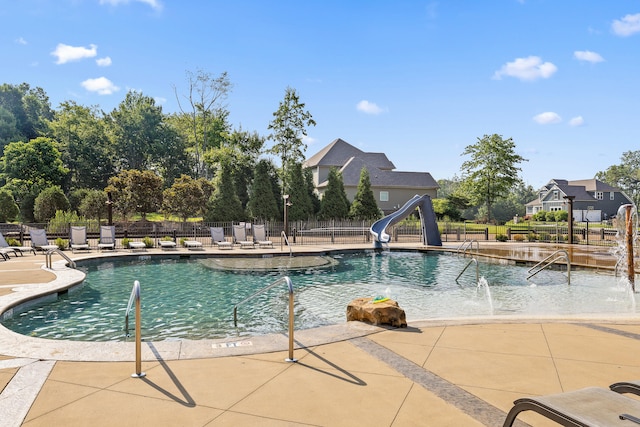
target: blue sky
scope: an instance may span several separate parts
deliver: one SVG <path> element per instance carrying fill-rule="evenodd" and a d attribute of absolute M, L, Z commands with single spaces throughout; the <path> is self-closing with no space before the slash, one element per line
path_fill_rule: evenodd
<path fill-rule="evenodd" d="M 430 172 L 436 180 L 460 175 L 463 149 L 484 135 L 496 133 L 515 141 L 517 153 L 529 160 L 521 165 L 524 182 L 538 188 L 553 178 L 585 179 L 619 162 L 622 152 L 639 149 L 640 131 L 640 0 L 498 0 L 394 1 L 366 0 L 231 1 L 155 0 L 0 0 L 0 83 L 26 83 L 44 88 L 54 108 L 67 99 L 83 105 L 96 105 L 110 113 L 132 89 L 155 98 L 167 114 L 178 110 L 174 89 L 183 94 L 187 87 L 186 72 L 201 69 L 216 76 L 227 71 L 234 87 L 227 100 L 232 126 L 268 135 L 267 127 L 288 86 L 295 88 L 318 125 L 309 129 L 307 156 L 311 156 L 334 139 L 341 138 L 363 150 L 386 153 L 398 170 Z"/>

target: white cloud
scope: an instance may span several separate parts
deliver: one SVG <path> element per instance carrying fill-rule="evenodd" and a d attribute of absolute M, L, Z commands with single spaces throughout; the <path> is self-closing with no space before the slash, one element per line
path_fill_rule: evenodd
<path fill-rule="evenodd" d="M 100 95 L 108 95 L 112 94 L 120 89 L 120 88 L 116 86 L 108 79 L 104 77 L 100 77 L 95 79 L 87 79 L 80 84 L 87 90 L 91 92 L 96 92 Z"/>
<path fill-rule="evenodd" d="M 161 105 L 165 104 L 167 101 L 167 99 L 163 97 L 154 97 L 154 102 L 155 100 L 156 104 Z"/>
<path fill-rule="evenodd" d="M 363 112 L 367 114 L 376 115 L 380 114 L 385 111 L 376 104 L 366 100 L 362 100 L 356 106 L 357 110 Z"/>
<path fill-rule="evenodd" d="M 117 6 L 121 4 L 128 4 L 132 2 L 138 2 L 146 4 L 150 6 L 156 10 L 161 10 L 163 6 L 159 0 L 100 0 L 100 4 L 106 4 L 114 6 Z"/>
<path fill-rule="evenodd" d="M 15 43 L 22 45 L 26 45 L 28 44 L 26 40 L 22 37 L 20 37 L 14 41 L 17 42 Z"/>
<path fill-rule="evenodd" d="M 603 62 L 604 58 L 599 54 L 594 52 L 588 51 L 575 51 L 574 54 L 574 58 L 575 58 L 581 61 L 585 61 L 593 63 Z"/>
<path fill-rule="evenodd" d="M 582 116 L 577 116 L 570 119 L 569 124 L 570 126 L 575 127 L 581 126 L 584 124 L 584 120 Z"/>
<path fill-rule="evenodd" d="M 611 26 L 613 33 L 617 35 L 625 37 L 640 32 L 640 13 L 633 15 L 629 14 L 618 20 L 614 20 Z"/>
<path fill-rule="evenodd" d="M 539 78 L 549 78 L 557 71 L 557 67 L 552 62 L 542 62 L 541 58 L 536 56 L 530 56 L 526 58 L 516 58 L 513 62 L 509 62 L 502 66 L 500 70 L 495 72 L 493 78 L 498 80 L 502 78 L 502 76 L 514 77 L 523 80 L 535 80 Z"/>
<path fill-rule="evenodd" d="M 561 117 L 556 113 L 554 112 L 544 112 L 533 117 L 533 120 L 540 124 L 544 124 L 542 125 L 549 124 L 558 123 L 562 121 Z"/>
<path fill-rule="evenodd" d="M 62 64 L 73 61 L 77 61 L 86 58 L 95 57 L 97 54 L 97 46 L 93 44 L 90 45 L 89 48 L 83 47 L 76 47 L 59 43 L 56 48 L 51 54 L 52 55 L 57 57 L 56 64 Z"/>
<path fill-rule="evenodd" d="M 96 59 L 96 64 L 101 67 L 107 67 L 111 65 L 112 63 L 112 62 L 111 58 L 107 56 L 107 57 Z"/>
<path fill-rule="evenodd" d="M 303 136 L 302 140 L 304 144 L 305 144 L 308 146 L 314 145 L 317 141 L 316 139 L 308 136 Z"/>

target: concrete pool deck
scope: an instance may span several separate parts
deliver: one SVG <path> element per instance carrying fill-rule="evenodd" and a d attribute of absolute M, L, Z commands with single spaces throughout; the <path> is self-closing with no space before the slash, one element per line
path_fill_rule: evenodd
<path fill-rule="evenodd" d="M 562 392 L 589 386 L 607 386 L 617 381 L 640 379 L 640 323 L 637 318 L 544 319 L 452 320 L 410 322 L 407 329 L 380 328 L 356 323 L 296 332 L 295 363 L 287 362 L 287 336 L 254 337 L 240 341 L 189 343 L 143 343 L 145 378 L 131 378 L 135 369 L 133 343 L 125 343 L 123 360 L 105 361 L 118 358 L 102 354 L 91 356 L 93 343 L 72 343 L 24 338 L 12 340 L 12 333 L 4 333 L 0 345 L 0 426 L 86 426 L 227 426 L 342 426 L 361 425 L 384 426 L 499 426 L 516 398 Z M 43 270 L 45 256 L 39 253 L 0 262 L 0 302 L 27 288 L 45 286 L 68 269 Z M 573 256 L 601 260 L 596 265 L 611 268 L 612 261 L 602 248 L 571 248 Z M 533 413 L 522 413 L 519 425 L 549 426 L 557 425 Z M 340 249 L 371 248 L 363 246 L 332 245 L 325 247 L 294 247 L 294 251 L 317 252 Z M 281 252 L 278 248 L 243 251 L 250 254 Z M 481 248 L 491 246 L 498 252 L 504 247 L 483 242 Z M 171 345 L 181 347 L 181 353 L 172 354 Z M 414 248 L 418 245 L 391 245 L 395 248 Z M 219 253 L 218 249 L 206 247 L 205 252 Z M 75 360 L 86 351 L 86 360 Z M 530 253 L 524 244 L 518 250 Z"/>

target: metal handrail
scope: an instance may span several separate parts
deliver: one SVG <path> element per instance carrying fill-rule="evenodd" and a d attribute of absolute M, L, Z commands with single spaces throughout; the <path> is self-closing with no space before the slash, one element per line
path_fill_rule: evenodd
<path fill-rule="evenodd" d="M 458 280 L 467 269 L 472 263 L 475 263 L 476 269 L 476 285 L 479 281 L 479 268 L 477 259 L 473 258 L 466 264 L 466 265 L 459 274 L 456 278 L 455 281 L 457 282 Z"/>
<path fill-rule="evenodd" d="M 285 231 L 283 229 L 281 232 L 281 252 L 283 249 L 283 241 L 286 242 L 290 252 L 290 256 L 292 256 L 292 249 Z"/>
<path fill-rule="evenodd" d="M 476 252 L 479 252 L 479 243 L 477 240 L 473 239 L 474 240 L 468 240 L 466 238 L 456 250 L 457 253 L 462 252 L 466 254 L 467 250 L 468 249 L 473 250 L 473 244 L 475 241 L 476 247 Z"/>
<path fill-rule="evenodd" d="M 135 301 L 136 317 L 136 336 L 135 340 L 136 354 L 136 372 L 130 376 L 137 378 L 143 377 L 147 374 L 141 371 L 141 296 L 140 283 L 136 280 L 133 285 L 125 314 L 125 330 L 126 336 L 129 336 L 129 314 Z"/>
<path fill-rule="evenodd" d="M 274 282 L 270 285 L 254 293 L 235 305 L 233 309 L 234 324 L 237 328 L 237 308 L 255 297 L 283 283 L 287 285 L 289 296 L 289 323 L 288 327 L 289 335 L 289 357 L 285 360 L 289 362 L 298 362 L 293 356 L 294 336 L 294 297 L 293 284 L 291 280 L 287 275 Z"/>
<path fill-rule="evenodd" d="M 58 248 L 53 248 L 55 249 L 48 249 L 46 253 L 45 254 L 46 268 L 52 269 L 52 254 L 55 253 L 59 254 L 59 255 L 67 261 L 70 267 L 75 269 L 76 267 L 76 263 L 67 256 L 63 251 Z"/>
<path fill-rule="evenodd" d="M 563 259 L 566 261 L 567 268 L 567 272 L 568 284 L 570 284 L 571 263 L 568 252 L 565 250 L 557 250 L 535 265 L 526 272 L 531 273 L 527 278 L 527 280 L 529 279 L 558 261 L 558 260 Z"/>

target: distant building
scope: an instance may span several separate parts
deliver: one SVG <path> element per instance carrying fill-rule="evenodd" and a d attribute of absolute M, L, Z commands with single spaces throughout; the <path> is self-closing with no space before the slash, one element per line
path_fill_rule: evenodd
<path fill-rule="evenodd" d="M 616 215 L 620 206 L 632 203 L 631 199 L 619 189 L 595 179 L 569 181 L 561 179 L 553 179 L 538 191 L 538 197 L 525 205 L 527 215 L 532 215 L 540 211 L 548 211 L 568 210 L 567 196 L 574 198 L 573 205 L 573 216 L 575 221 L 592 221 L 597 222 L 608 219 Z"/>
<path fill-rule="evenodd" d="M 353 201 L 356 195 L 362 167 L 366 168 L 370 176 L 371 186 L 379 208 L 388 213 L 395 211 L 416 194 L 422 195 L 426 194 L 434 198 L 437 194 L 438 184 L 428 172 L 407 172 L 395 171 L 395 166 L 384 153 L 368 153 L 360 150 L 341 139 L 336 139 L 317 153 L 306 160 L 303 167 L 312 169 L 315 189 L 321 198 L 326 190 L 328 183 L 329 170 L 333 167 L 337 168 L 342 175 L 345 191 L 349 200 Z"/>

